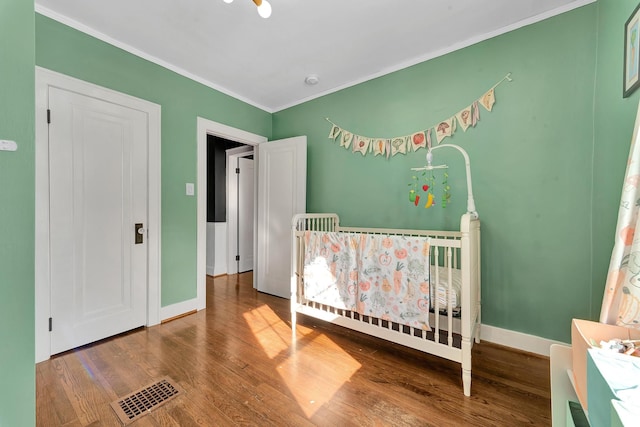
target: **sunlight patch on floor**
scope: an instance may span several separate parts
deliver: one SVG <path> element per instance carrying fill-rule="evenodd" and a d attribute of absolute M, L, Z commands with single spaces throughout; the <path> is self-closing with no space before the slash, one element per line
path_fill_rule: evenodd
<path fill-rule="evenodd" d="M 289 388 L 307 417 L 310 418 L 340 390 L 360 368 L 361 364 L 353 358 L 338 345 L 325 335 L 312 330 L 314 333 L 297 341 L 296 350 L 278 369 L 283 380 Z"/>
<path fill-rule="evenodd" d="M 256 339 L 262 347 L 266 355 L 271 359 L 283 353 L 288 351 L 291 340 L 291 330 L 285 322 L 267 305 L 263 305 L 259 307 L 243 314 L 244 318 Z"/>
<path fill-rule="evenodd" d="M 244 314 L 244 318 L 266 355 L 271 359 L 287 355 L 277 368 L 281 377 L 307 417 L 311 418 L 321 407 L 331 400 L 335 393 L 349 381 L 353 374 L 357 372 L 361 366 L 359 362 L 352 357 L 328 337 L 314 329 L 297 325 L 296 344 L 291 348 L 291 327 L 266 305 L 264 305 Z"/>

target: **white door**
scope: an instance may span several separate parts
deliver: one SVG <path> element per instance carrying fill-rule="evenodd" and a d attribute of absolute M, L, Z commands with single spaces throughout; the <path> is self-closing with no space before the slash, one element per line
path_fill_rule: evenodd
<path fill-rule="evenodd" d="M 147 288 L 147 247 L 144 229 L 147 225 L 147 114 L 138 110 L 60 89 L 49 88 L 49 107 L 51 111 L 51 123 L 49 127 L 50 218 L 51 348 L 51 355 L 144 325 L 146 320 Z M 142 224 L 141 243 L 135 243 L 135 223 Z"/>
<path fill-rule="evenodd" d="M 239 263 L 236 257 L 240 255 L 238 243 L 239 237 L 239 226 L 238 221 L 242 218 L 238 210 L 241 203 L 239 199 L 241 191 L 240 188 L 240 176 L 237 172 L 240 166 L 238 158 L 254 156 L 254 150 L 253 146 L 242 146 L 227 150 L 226 168 L 227 170 L 227 185 L 226 189 L 227 197 L 226 203 L 227 207 L 227 220 L 226 224 L 221 224 L 221 228 L 225 227 L 224 237 L 221 233 L 216 239 L 222 239 L 226 242 L 227 246 L 224 252 L 227 274 L 234 274 L 238 273 Z M 251 216 L 252 224 L 252 229 L 255 230 L 256 224 L 256 214 L 255 207 Z M 252 206 L 256 206 L 255 197 L 255 191 L 251 190 L 253 193 L 251 202 Z M 251 241 L 251 249 L 255 248 L 255 241 Z M 252 186 L 255 188 L 255 175 Z M 253 250 L 250 256 L 255 259 Z M 243 219 L 247 215 L 242 215 Z M 253 264 L 249 269 L 253 269 Z"/>
<path fill-rule="evenodd" d="M 238 177 L 238 189 L 238 237 L 239 273 L 253 270 L 254 254 L 254 242 L 253 238 L 254 230 L 254 160 L 243 157 L 238 157 L 238 167 L 240 171 Z"/>
<path fill-rule="evenodd" d="M 258 182 L 257 259 L 257 274 L 255 274 L 256 287 L 259 291 L 290 299 L 291 253 L 291 229 L 292 217 L 296 214 L 306 212 L 306 135 L 258 145 Z"/>

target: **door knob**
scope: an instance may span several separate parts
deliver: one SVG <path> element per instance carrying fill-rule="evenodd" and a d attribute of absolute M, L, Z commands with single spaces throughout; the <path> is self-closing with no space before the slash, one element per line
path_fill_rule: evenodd
<path fill-rule="evenodd" d="M 146 231 L 143 227 L 143 223 L 136 223 L 135 226 L 135 244 L 142 244 L 144 241 L 144 235 Z"/>

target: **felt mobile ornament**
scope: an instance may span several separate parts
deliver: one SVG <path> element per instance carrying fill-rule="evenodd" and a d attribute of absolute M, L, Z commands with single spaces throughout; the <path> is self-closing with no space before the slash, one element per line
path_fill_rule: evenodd
<path fill-rule="evenodd" d="M 450 193 L 450 187 L 448 184 L 448 174 L 445 170 L 443 177 L 442 185 L 443 185 L 442 206 L 444 209 L 450 201 L 451 196 Z"/>
<path fill-rule="evenodd" d="M 429 208 L 435 205 L 435 199 L 434 195 L 433 190 L 435 186 L 435 178 L 432 171 L 430 176 L 427 181 L 430 185 L 426 185 L 428 184 L 423 185 L 423 190 L 427 192 L 427 199 L 424 208 Z"/>
<path fill-rule="evenodd" d="M 420 199 L 420 195 L 418 194 L 419 186 L 419 181 L 418 177 L 414 175 L 413 177 L 412 175 L 413 182 L 407 185 L 411 188 L 409 192 L 409 201 L 415 205 L 416 206 L 418 206 Z"/>

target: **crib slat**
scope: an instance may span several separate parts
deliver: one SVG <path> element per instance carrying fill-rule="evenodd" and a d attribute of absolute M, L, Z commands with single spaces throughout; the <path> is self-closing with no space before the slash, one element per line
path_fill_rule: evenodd
<path fill-rule="evenodd" d="M 452 251 L 451 247 L 447 247 L 447 262 L 448 266 L 447 270 L 448 276 L 448 289 L 445 295 L 447 306 L 448 332 L 448 344 L 451 348 L 453 346 L 452 323 L 453 315 L 452 298 L 451 298 L 453 290 L 452 285 Z"/>
<path fill-rule="evenodd" d="M 432 298 L 435 299 L 434 310 L 435 327 L 435 331 L 436 337 L 439 336 L 439 314 L 440 310 L 439 305 L 438 291 L 439 279 L 439 270 L 438 265 L 439 261 L 439 247 L 435 245 L 434 252 L 435 278 L 435 282 L 433 286 L 433 294 Z"/>

